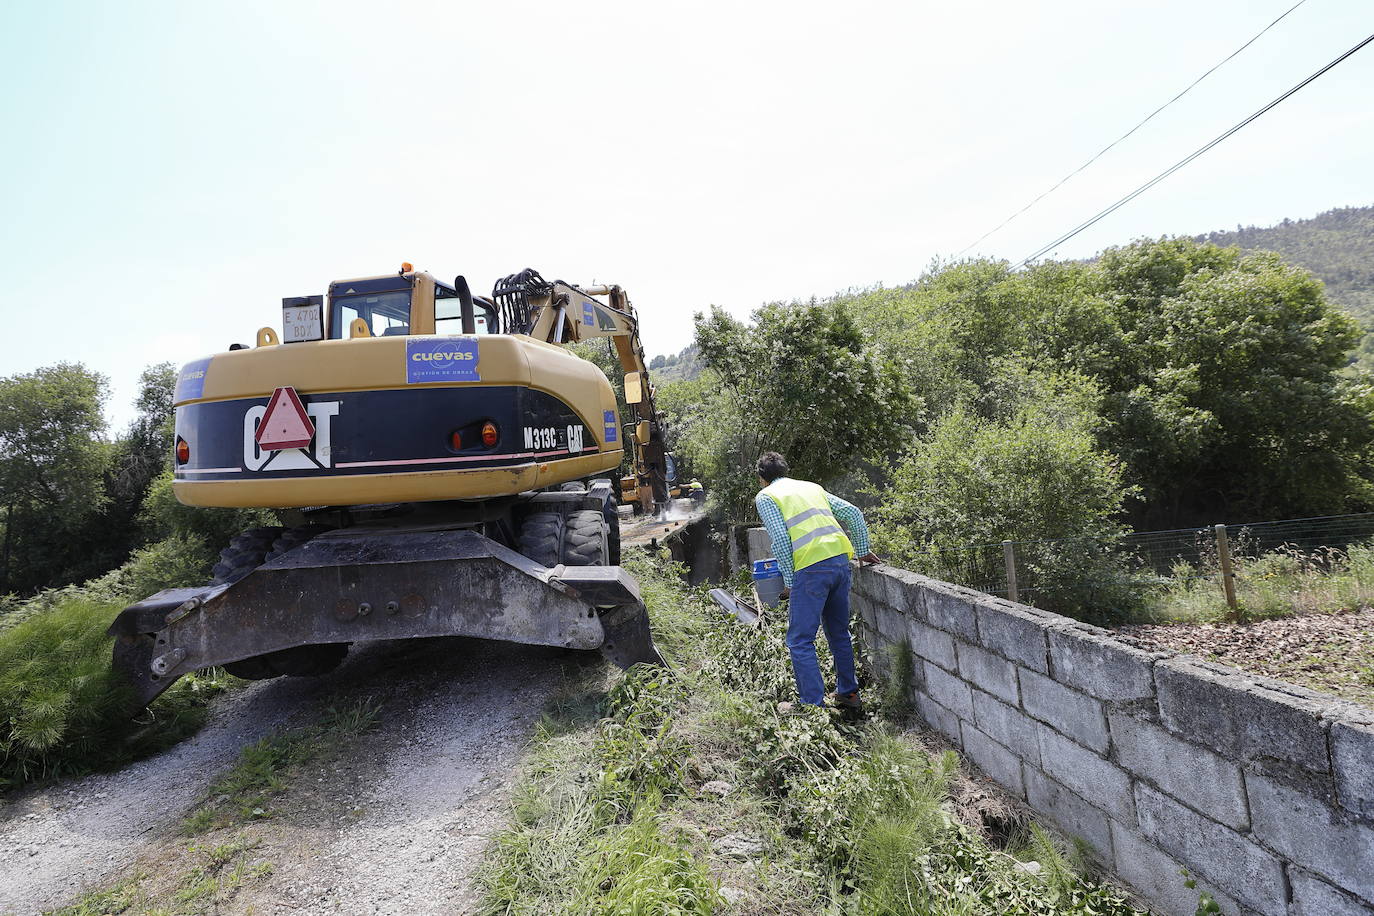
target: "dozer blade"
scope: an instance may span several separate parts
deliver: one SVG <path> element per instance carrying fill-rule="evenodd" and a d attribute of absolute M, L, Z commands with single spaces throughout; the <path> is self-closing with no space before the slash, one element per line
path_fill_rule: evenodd
<path fill-rule="evenodd" d="M 608 659 L 624 668 L 638 662 L 663 663 L 654 646 L 636 581 L 620 567 L 545 567 L 471 530 L 349 529 L 326 533 L 261 566 L 235 584 L 164 590 L 123 610 L 108 631 L 116 638 L 114 665 L 132 685 L 140 705 L 149 702 L 187 672 L 296 647 L 361 641 L 456 635 L 580 649 L 602 648 Z"/>

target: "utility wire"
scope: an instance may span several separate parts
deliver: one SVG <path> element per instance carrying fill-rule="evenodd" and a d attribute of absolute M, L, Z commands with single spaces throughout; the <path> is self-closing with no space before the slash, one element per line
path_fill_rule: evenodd
<path fill-rule="evenodd" d="M 1373 33 L 1352 48 L 1214 139 L 1089 219 L 1017 263 L 1012 270 L 1021 268 L 1085 230 L 1199 157 L 1261 116 L 1369 44 L 1374 41 Z"/>
<path fill-rule="evenodd" d="M 956 254 L 957 258 L 1009 224 L 1091 165 L 1106 153 L 1136 132 L 1151 120 L 1185 95 L 1210 75 L 1242 52 L 1296 9 L 1308 0 L 1299 1 L 1266 26 L 1228 56 L 1213 66 L 1173 97 L 1156 109 L 1125 133 L 1109 144 L 1081 165 L 995 227 Z"/>

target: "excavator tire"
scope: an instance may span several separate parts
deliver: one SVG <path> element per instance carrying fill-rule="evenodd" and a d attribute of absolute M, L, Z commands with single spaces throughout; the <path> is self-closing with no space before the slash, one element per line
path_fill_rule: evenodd
<path fill-rule="evenodd" d="M 219 559 L 212 571 L 212 584 L 231 584 L 245 577 L 264 562 L 274 542 L 284 531 L 279 527 L 256 527 L 245 530 L 232 538 L 229 545 L 220 552 Z"/>
<path fill-rule="evenodd" d="M 603 482 L 610 490 L 611 494 L 606 504 L 604 514 L 607 527 L 607 565 L 619 566 L 621 562 L 621 543 L 619 517 L 617 506 L 616 488 L 612 480 L 608 478 L 594 478 L 586 485 L 589 491 Z"/>
<path fill-rule="evenodd" d="M 569 513 L 563 537 L 561 563 L 570 566 L 595 566 L 606 565 L 609 551 L 607 522 L 603 513 L 595 510 L 582 510 Z"/>
<path fill-rule="evenodd" d="M 550 568 L 559 564 L 564 527 L 564 516 L 555 512 L 537 512 L 527 516 L 522 520 L 517 538 L 517 549 L 519 553 L 539 564 Z"/>
<path fill-rule="evenodd" d="M 274 559 L 307 542 L 320 534 L 330 530 L 329 526 L 313 524 L 298 527 L 285 529 L 273 542 L 264 562 Z"/>

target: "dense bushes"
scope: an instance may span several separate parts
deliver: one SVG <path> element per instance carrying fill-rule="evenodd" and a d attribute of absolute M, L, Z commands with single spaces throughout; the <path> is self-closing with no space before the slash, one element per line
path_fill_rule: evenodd
<path fill-rule="evenodd" d="M 1374 507 L 1374 383 L 1345 367 L 1360 329 L 1325 300 L 1320 282 L 1275 256 L 1180 239 L 1160 239 L 1109 249 L 1093 262 L 1046 263 L 1015 273 L 1005 263 L 982 261 L 938 265 L 908 287 L 842 294 L 829 301 L 766 306 L 744 326 L 718 310 L 697 317 L 697 341 L 704 370 L 697 379 L 666 385 L 662 398 L 681 452 L 715 492 L 714 506 L 734 521 L 752 521 L 753 462 L 764 449 L 783 451 L 796 474 L 881 511 L 876 514 L 880 547 L 913 567 L 935 571 L 941 551 L 1005 540 L 1055 541 L 1017 549 L 1037 585 L 1035 600 L 1053 609 L 1098 619 L 1128 609 L 1138 580 L 1130 566 L 1106 544 L 1118 532 L 1359 511 Z"/>
<path fill-rule="evenodd" d="M 139 550 L 127 564 L 84 585 L 48 591 L 26 602 L 13 603 L 0 619 L 0 790 L 38 779 L 70 775 L 115 766 L 171 745 L 203 724 L 207 699 L 229 683 L 222 673 L 182 678 L 139 719 L 132 717 L 129 693 L 111 670 L 112 640 L 105 631 L 124 605 L 164 588 L 205 582 L 213 555 L 198 539 L 174 536 Z"/>

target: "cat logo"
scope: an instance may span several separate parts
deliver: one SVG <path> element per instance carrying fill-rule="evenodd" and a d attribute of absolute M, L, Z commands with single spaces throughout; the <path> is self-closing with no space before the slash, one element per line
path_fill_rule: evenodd
<path fill-rule="evenodd" d="M 307 470 L 332 468 L 331 441 L 331 420 L 339 414 L 341 401 L 325 402 L 313 402 L 305 405 L 306 413 L 314 425 L 314 437 L 305 447 L 264 450 L 258 443 L 258 429 L 269 409 L 266 405 L 253 406 L 245 414 L 243 424 L 243 465 L 249 471 Z"/>

